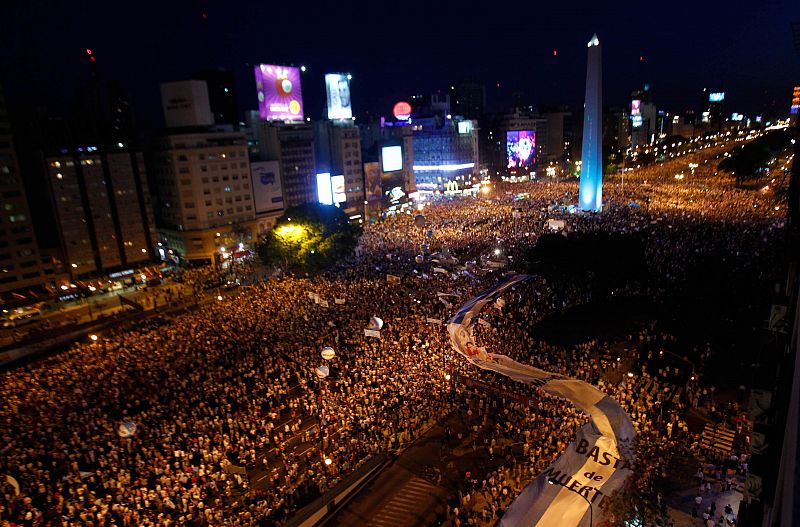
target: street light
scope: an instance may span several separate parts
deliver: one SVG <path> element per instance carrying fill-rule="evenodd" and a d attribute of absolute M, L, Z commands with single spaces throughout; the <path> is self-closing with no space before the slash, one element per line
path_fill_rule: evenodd
<path fill-rule="evenodd" d="M 593 525 L 593 507 L 591 501 L 585 496 L 579 492 L 563 485 L 559 482 L 553 478 L 548 479 L 548 483 L 552 485 L 558 485 L 564 488 L 569 490 L 578 495 L 586 501 L 589 506 L 590 516 L 590 527 L 594 526 Z"/>

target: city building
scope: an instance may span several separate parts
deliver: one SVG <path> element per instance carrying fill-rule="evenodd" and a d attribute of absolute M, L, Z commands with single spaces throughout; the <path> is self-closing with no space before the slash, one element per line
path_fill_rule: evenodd
<path fill-rule="evenodd" d="M 584 109 L 580 182 L 579 191 L 579 206 L 581 210 L 599 212 L 602 208 L 602 178 L 603 174 L 602 153 L 602 78 L 601 47 L 596 33 L 588 43 L 586 89 Z"/>
<path fill-rule="evenodd" d="M 66 270 L 72 279 L 106 275 L 112 272 L 135 268 L 150 262 L 155 241 L 155 230 L 144 162 L 141 152 L 132 151 L 123 147 L 110 150 L 90 146 L 64 150 L 45 158 L 47 177 Z"/>
<path fill-rule="evenodd" d="M 452 105 L 452 114 L 470 119 L 477 119 L 483 116 L 486 104 L 486 96 L 485 85 L 464 80 L 450 86 L 450 98 Z"/>
<path fill-rule="evenodd" d="M 259 159 L 263 161 L 279 161 L 281 180 L 285 208 L 291 207 L 306 203 L 317 201 L 316 180 L 316 164 L 314 142 L 314 131 L 312 125 L 262 121 L 259 125 Z"/>
<path fill-rule="evenodd" d="M 641 146 L 653 143 L 657 137 L 657 115 L 656 106 L 650 100 L 650 87 L 646 84 L 642 90 L 637 90 L 631 93 L 630 123 L 631 137 L 631 147 L 635 148 Z"/>
<path fill-rule="evenodd" d="M 547 146 L 549 141 L 548 127 L 546 118 L 539 116 L 535 108 L 528 106 L 514 108 L 511 112 L 504 114 L 500 120 L 498 128 L 501 159 L 503 163 L 503 171 L 511 176 L 522 177 L 530 177 L 540 163 L 545 163 L 549 159 Z"/>
<path fill-rule="evenodd" d="M 40 285 L 46 281 L 46 267 L 39 252 L 36 236 L 16 153 L 4 97 L 0 91 L 0 197 L 2 197 L 2 209 L 0 209 L 0 293 L 26 289 Z"/>
<path fill-rule="evenodd" d="M 313 124 L 315 139 L 315 156 L 317 173 L 329 173 L 333 176 L 340 175 L 344 176 L 346 202 L 340 205 L 346 209 L 361 208 L 365 197 L 364 179 L 361 156 L 361 144 L 359 128 L 350 121 L 318 121 Z"/>
<path fill-rule="evenodd" d="M 539 136 L 539 142 L 542 146 L 540 157 L 549 163 L 571 158 L 572 150 L 572 113 L 564 106 L 545 110 L 543 109 L 540 115 L 545 120 L 546 139 L 543 139 L 541 133 Z"/>
<path fill-rule="evenodd" d="M 414 117 L 411 126 L 413 134 L 413 170 L 417 188 L 422 191 L 443 190 L 447 182 L 458 182 L 461 189 L 466 185 L 471 186 L 471 175 L 477 174 L 479 163 L 478 130 L 477 121 L 467 120 L 454 120 L 447 116 L 442 121 L 437 114 L 431 117 Z"/>
<path fill-rule="evenodd" d="M 246 137 L 240 132 L 209 129 L 205 131 L 167 133 L 157 140 L 153 154 L 153 167 L 158 199 L 156 209 L 160 245 L 173 251 L 172 255 L 198 262 L 221 262 L 223 253 L 236 252 L 228 250 L 240 244 L 251 244 L 257 231 L 251 184 L 251 172 Z"/>
<path fill-rule="evenodd" d="M 206 127 L 215 124 L 214 116 L 211 110 L 207 83 L 202 80 L 186 80 L 161 84 L 161 91 L 162 107 L 166 128 Z"/>
<path fill-rule="evenodd" d="M 223 124 L 227 125 L 236 126 L 239 124 L 239 108 L 237 100 L 235 77 L 234 72 L 221 69 L 199 71 L 193 75 L 193 80 L 205 81 L 207 86 L 208 100 L 215 124 L 219 125 Z"/>
<path fill-rule="evenodd" d="M 411 126 L 404 120 L 390 121 L 383 118 L 359 125 L 361 140 L 365 195 L 365 219 L 372 219 L 385 212 L 390 213 L 402 210 L 409 206 L 409 200 L 416 196 L 418 192 L 414 167 L 416 163 L 414 133 Z"/>
<path fill-rule="evenodd" d="M 800 85 L 793 87 L 791 102 L 790 107 L 790 121 L 793 125 L 797 125 L 800 120 Z"/>

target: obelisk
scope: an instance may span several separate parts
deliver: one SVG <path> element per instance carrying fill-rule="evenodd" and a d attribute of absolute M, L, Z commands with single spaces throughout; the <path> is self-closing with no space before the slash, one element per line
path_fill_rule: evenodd
<path fill-rule="evenodd" d="M 602 208 L 602 70 L 600 42 L 595 34 L 588 43 L 588 52 L 582 148 L 582 163 L 580 177 L 579 200 L 579 208 L 584 211 L 599 212 Z"/>

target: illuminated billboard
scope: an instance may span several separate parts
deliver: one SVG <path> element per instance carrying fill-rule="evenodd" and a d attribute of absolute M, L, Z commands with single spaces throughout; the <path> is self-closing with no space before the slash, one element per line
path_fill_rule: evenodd
<path fill-rule="evenodd" d="M 333 199 L 330 173 L 321 173 L 316 175 L 317 186 L 318 202 L 324 204 L 333 205 Z"/>
<path fill-rule="evenodd" d="M 533 166 L 535 159 L 536 144 L 534 131 L 506 131 L 507 168 L 524 168 Z"/>
<path fill-rule="evenodd" d="M 632 126 L 633 128 L 637 128 L 641 127 L 643 123 L 643 119 L 642 115 L 638 114 L 640 115 L 632 115 L 631 118 L 632 122 Z"/>
<path fill-rule="evenodd" d="M 636 99 L 631 101 L 631 116 L 640 115 L 641 111 L 641 100 Z"/>
<path fill-rule="evenodd" d="M 331 176 L 330 173 L 320 173 L 316 175 L 318 202 L 323 204 L 332 205 L 336 203 L 341 203 L 346 202 L 345 183 L 344 175 Z"/>
<path fill-rule="evenodd" d="M 412 109 L 410 104 L 404 101 L 400 101 L 395 104 L 392 111 L 394 116 L 396 119 L 406 121 L 410 119 L 411 115 Z"/>
<path fill-rule="evenodd" d="M 402 147 L 399 145 L 393 145 L 391 146 L 383 146 L 381 151 L 382 167 L 382 172 L 391 172 L 398 171 L 403 169 L 403 158 Z"/>
<path fill-rule="evenodd" d="M 723 101 L 725 97 L 725 93 L 723 92 L 713 92 L 709 93 L 709 102 L 721 102 Z"/>
<path fill-rule="evenodd" d="M 797 115 L 800 111 L 800 86 L 795 86 L 793 89 L 792 102 L 791 100 L 790 115 Z"/>
<path fill-rule="evenodd" d="M 304 119 L 302 94 L 300 74 L 300 69 L 293 67 L 259 64 L 255 68 L 259 113 L 262 120 L 289 121 L 300 121 Z"/>
<path fill-rule="evenodd" d="M 352 111 L 350 93 L 350 86 L 349 75 L 338 73 L 325 74 L 325 80 L 327 96 L 327 109 L 328 119 L 332 120 L 347 119 L 352 119 Z"/>
<path fill-rule="evenodd" d="M 473 129 L 473 125 L 472 121 L 466 120 L 468 121 L 460 121 L 457 123 L 458 133 L 463 135 L 464 134 L 470 134 Z"/>
<path fill-rule="evenodd" d="M 382 194 L 380 163 L 374 162 L 373 163 L 364 163 L 365 184 L 366 196 L 368 201 L 380 201 Z"/>
<path fill-rule="evenodd" d="M 331 181 L 332 193 L 334 203 L 341 203 L 346 202 L 345 179 L 343 175 L 339 175 L 331 177 Z"/>
<path fill-rule="evenodd" d="M 280 178 L 280 174 L 279 161 L 258 161 L 260 162 L 250 162 L 253 196 L 256 214 L 260 214 L 282 209 L 284 204 Z"/>

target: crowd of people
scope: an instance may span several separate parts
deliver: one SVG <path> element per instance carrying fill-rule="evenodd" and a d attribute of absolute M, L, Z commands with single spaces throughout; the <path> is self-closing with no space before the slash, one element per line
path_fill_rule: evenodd
<path fill-rule="evenodd" d="M 281 524 L 301 506 L 330 489 L 373 456 L 401 449 L 453 412 L 471 412 L 472 433 L 464 441 L 486 440 L 486 451 L 506 463 L 469 479 L 449 516 L 454 525 L 490 525 L 530 478 L 562 453 L 587 417 L 542 393 L 531 393 L 534 404 L 519 404 L 499 395 L 514 383 L 493 373 L 475 371 L 453 353 L 443 324 L 459 305 L 498 280 L 499 271 L 462 269 L 462 263 L 493 256 L 510 270 L 547 229 L 547 218 L 564 219 L 567 231 L 638 233 L 645 238 L 650 282 L 625 285 L 626 294 L 661 294 L 681 280 L 694 259 L 710 254 L 727 254 L 729 266 L 768 271 L 770 247 L 783 224 L 782 205 L 771 193 L 734 190 L 719 182 L 701 160 L 711 152 L 702 152 L 627 176 L 624 186 L 610 180 L 605 196 L 609 204 L 602 215 L 569 214 L 560 206 L 577 194 L 577 182 L 536 182 L 510 187 L 496 186 L 488 197 L 442 201 L 423 208 L 425 226 L 404 214 L 366 228 L 355 259 L 315 278 L 283 277 L 260 281 L 232 296 L 171 317 L 157 316 L 29 365 L 0 373 L 0 476 L 5 476 L 0 501 L 0 526 L 248 526 Z M 569 347 L 537 340 L 530 327 L 548 315 L 591 300 L 593 292 L 579 282 L 536 280 L 518 289 L 505 307 L 488 313 L 477 335 L 490 349 L 543 368 L 593 383 L 618 399 L 631 416 L 639 435 L 634 485 L 646 494 L 660 497 L 672 458 L 683 453 L 703 455 L 682 414 L 702 385 L 702 379 L 687 381 L 677 369 L 654 371 L 659 342 L 671 337 L 649 329 L 629 336 L 631 349 L 652 357 L 609 353 L 610 342 L 597 339 Z M 675 190 L 674 165 L 697 160 L 700 167 Z M 221 279 L 212 271 L 187 280 L 195 295 L 201 295 L 204 283 Z M 456 380 L 478 378 L 502 391 L 483 392 Z M 363 332 L 374 315 L 384 320 L 378 339 Z M 433 261 L 444 250 L 461 263 Z M 505 446 L 513 443 L 523 444 L 521 458 Z M 333 347 L 336 357 L 322 359 L 322 348 Z M 136 426 L 133 434 L 119 432 L 125 422 Z M 330 368 L 327 378 L 316 373 L 322 363 Z"/>

